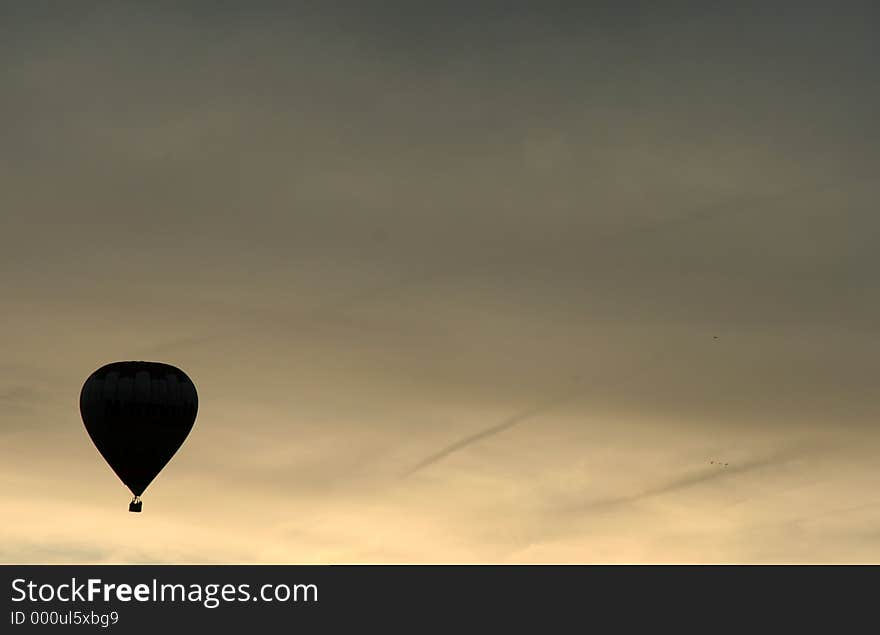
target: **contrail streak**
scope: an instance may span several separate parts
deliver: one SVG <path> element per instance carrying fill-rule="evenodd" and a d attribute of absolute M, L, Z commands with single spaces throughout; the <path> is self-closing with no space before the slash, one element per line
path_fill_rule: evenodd
<path fill-rule="evenodd" d="M 469 436 L 465 437 L 454 443 L 425 458 L 403 475 L 405 478 L 440 461 L 450 455 L 482 440 L 509 429 L 522 422 L 575 399 L 583 394 L 583 388 L 579 387 L 578 389 L 555 397 L 527 410 L 521 412 L 497 424 Z"/>
<path fill-rule="evenodd" d="M 575 400 L 597 387 L 580 385 L 572 389 L 520 412 L 494 425 L 459 440 L 428 456 L 402 475 L 404 479 L 480 441 L 489 438 L 557 407 Z M 626 381 L 653 367 L 653 363 L 649 365 L 617 378 L 615 383 Z M 656 361 L 665 356 L 665 352 L 652 357 L 652 363 Z"/>
<path fill-rule="evenodd" d="M 711 483 L 788 464 L 800 458 L 827 451 L 828 445 L 824 439 L 802 441 L 724 468 L 711 468 L 698 471 L 669 480 L 662 484 L 628 495 L 606 498 L 573 505 L 559 505 L 547 510 L 546 515 L 551 518 L 555 517 L 553 522 L 546 523 L 530 538 L 508 554 L 507 559 L 514 558 L 525 549 L 567 536 L 580 533 L 585 516 L 590 519 L 590 513 L 599 514 L 669 494 L 687 490 Z"/>
<path fill-rule="evenodd" d="M 687 489 L 711 482 L 721 480 L 778 465 L 783 465 L 803 456 L 815 448 L 799 445 L 778 451 L 767 456 L 759 457 L 733 465 L 727 468 L 713 468 L 701 471 L 672 480 L 662 485 L 630 495 L 603 499 L 591 502 L 577 508 L 578 512 L 599 511 L 624 505 L 637 503 L 644 500 Z"/>

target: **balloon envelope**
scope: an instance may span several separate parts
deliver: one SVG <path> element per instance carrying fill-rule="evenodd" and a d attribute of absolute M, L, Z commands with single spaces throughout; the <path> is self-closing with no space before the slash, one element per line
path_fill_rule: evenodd
<path fill-rule="evenodd" d="M 173 366 L 157 362 L 135 361 L 122 361 L 106 365 L 95 371 L 84 383 L 80 397 L 80 409 L 85 428 L 100 453 L 121 480 L 135 496 L 140 496 L 181 446 L 194 425 L 198 407 L 198 396 L 194 384 L 184 372 Z"/>

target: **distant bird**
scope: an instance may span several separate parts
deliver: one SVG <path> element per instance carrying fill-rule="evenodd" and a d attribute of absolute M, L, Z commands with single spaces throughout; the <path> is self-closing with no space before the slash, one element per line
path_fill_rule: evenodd
<path fill-rule="evenodd" d="M 714 341 L 715 340 L 718 340 L 719 338 L 719 336 L 713 336 Z"/>

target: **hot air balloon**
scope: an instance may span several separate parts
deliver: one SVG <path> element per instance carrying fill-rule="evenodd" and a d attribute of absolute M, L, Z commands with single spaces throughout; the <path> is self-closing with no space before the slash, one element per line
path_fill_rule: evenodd
<path fill-rule="evenodd" d="M 100 453 L 120 479 L 130 490 L 134 496 L 129 506 L 130 512 L 141 512 L 142 506 L 141 495 L 181 446 L 193 427 L 198 409 L 198 398 L 196 388 L 188 376 L 178 368 L 164 363 L 141 361 L 122 361 L 108 364 L 93 372 L 85 382 L 80 395 L 80 411 L 86 430 Z"/>

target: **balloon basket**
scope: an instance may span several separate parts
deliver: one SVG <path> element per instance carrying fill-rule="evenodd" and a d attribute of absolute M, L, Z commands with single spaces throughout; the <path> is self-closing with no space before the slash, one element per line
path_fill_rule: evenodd
<path fill-rule="evenodd" d="M 129 512 L 138 512 L 138 513 L 142 511 L 142 502 L 139 498 L 135 498 L 130 502 L 129 507 Z"/>

